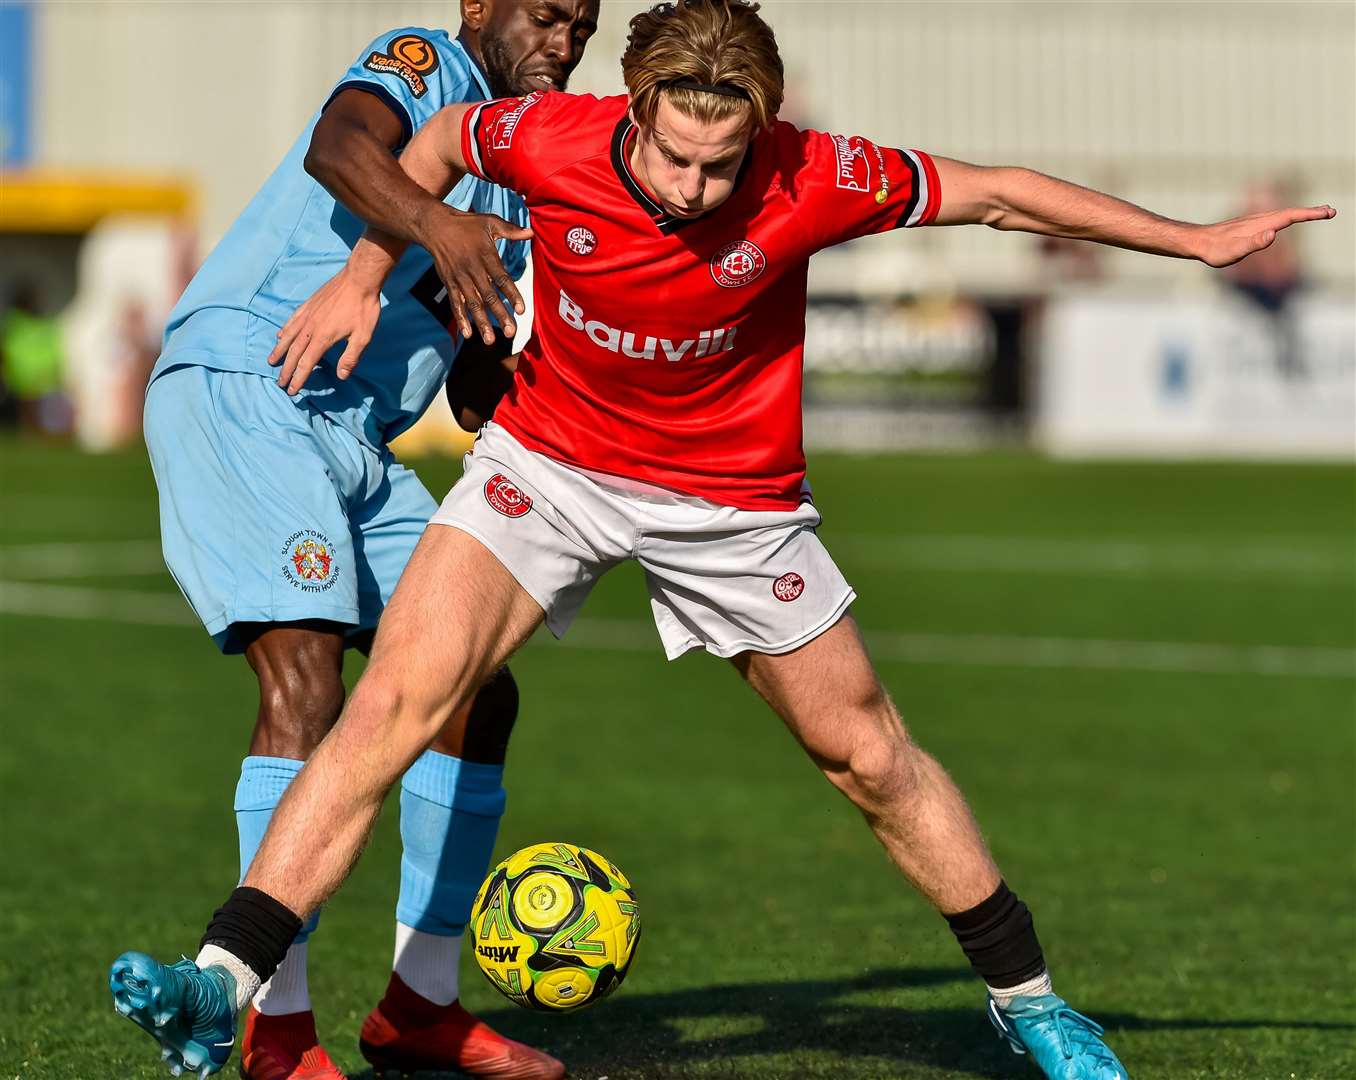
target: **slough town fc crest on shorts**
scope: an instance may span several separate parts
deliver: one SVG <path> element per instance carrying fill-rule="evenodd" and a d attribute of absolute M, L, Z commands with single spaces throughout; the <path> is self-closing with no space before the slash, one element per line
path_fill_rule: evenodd
<path fill-rule="evenodd" d="M 306 592 L 323 592 L 332 588 L 339 575 L 339 569 L 334 560 L 334 545 L 325 535 L 314 530 L 306 529 L 295 532 L 287 538 L 282 549 L 283 557 L 282 574 L 294 587 Z"/>

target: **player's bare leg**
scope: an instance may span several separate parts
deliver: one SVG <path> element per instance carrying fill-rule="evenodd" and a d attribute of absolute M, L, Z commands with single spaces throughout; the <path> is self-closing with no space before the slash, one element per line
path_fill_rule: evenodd
<path fill-rule="evenodd" d="M 543 619 L 541 609 L 482 544 L 456 529 L 430 526 L 418 544 L 383 618 L 368 669 L 337 724 L 294 780 L 279 804 L 246 879 L 212 918 L 197 960 L 166 966 L 141 953 L 125 953 L 111 967 L 110 984 L 117 1008 L 156 1037 L 172 1067 L 208 1074 L 222 1067 L 234 1041 L 236 1017 L 275 970 L 307 917 L 338 887 L 356 860 L 389 787 Z"/>
<path fill-rule="evenodd" d="M 847 615 L 833 627 L 796 651 L 781 655 L 745 653 L 734 659 L 737 669 L 779 715 L 828 778 L 861 812 L 894 863 L 940 912 L 948 914 L 969 909 L 993 893 L 1001 877 L 963 797 L 940 764 L 913 742 L 873 669 L 852 618 Z"/>
<path fill-rule="evenodd" d="M 484 545 L 467 534 L 447 526 L 432 526 L 424 533 L 383 616 L 370 661 L 337 725 L 328 735 L 284 796 L 244 885 L 266 893 L 298 915 L 310 914 L 339 886 L 355 862 L 390 786 L 543 620 L 542 610 Z"/>
<path fill-rule="evenodd" d="M 244 653 L 259 683 L 259 707 L 236 792 L 235 805 L 242 877 L 254 856 L 270 816 L 283 791 L 340 716 L 346 693 L 342 675 L 348 627 L 333 622 L 310 620 L 291 623 L 235 624 L 233 633 L 246 643 Z M 339 1080 L 343 1074 L 320 1043 L 308 985 L 309 936 L 317 926 L 314 916 L 292 943 L 277 971 L 260 989 L 244 1015 L 240 1068 L 242 1077 L 275 1080 Z"/>
<path fill-rule="evenodd" d="M 1030 1053 L 1049 1077 L 1065 1080 L 1128 1080 L 1123 1067 L 1101 1040 L 1102 1029 L 1055 996 L 1028 909 L 1004 884 L 962 795 L 940 764 L 913 742 L 872 667 L 854 620 L 848 615 L 803 647 L 782 655 L 745 653 L 735 658 L 735 667 L 773 708 L 832 783 L 855 803 L 894 863 L 947 920 L 975 970 L 988 985 L 990 1020 L 1016 1053 Z"/>

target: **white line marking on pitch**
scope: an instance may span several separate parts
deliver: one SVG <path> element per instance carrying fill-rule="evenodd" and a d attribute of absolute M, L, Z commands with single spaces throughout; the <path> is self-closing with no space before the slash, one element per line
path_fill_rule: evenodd
<path fill-rule="evenodd" d="M 1276 544 L 1214 545 L 1183 541 L 1160 543 L 1095 539 L 1065 540 L 1013 536 L 933 535 L 838 533 L 826 530 L 825 538 L 830 550 L 849 564 L 897 572 L 921 570 L 1136 578 L 1194 578 L 1212 581 L 1272 580 L 1307 585 L 1356 586 L 1356 552 L 1331 544 L 1305 546 L 1294 538 L 1280 538 Z M 147 540 L 0 544 L 0 572 L 30 581 L 109 574 L 128 576 L 161 573 L 164 568 L 159 542 Z"/>
<path fill-rule="evenodd" d="M 881 661 L 931 665 L 1057 668 L 1224 674 L 1245 674 L 1356 678 L 1356 650 L 1332 647 L 1309 647 L 1052 638 L 984 635 L 906 634 L 863 630 L 871 654 Z M 581 648 L 635 652 L 659 650 L 657 635 L 650 623 L 630 620 L 579 619 L 560 644 Z"/>
<path fill-rule="evenodd" d="M 1272 544 L 1212 544 L 1186 541 L 1150 542 L 1090 539 L 1068 540 L 1014 536 L 937 535 L 835 533 L 827 528 L 822 535 L 831 552 L 847 561 L 877 568 L 954 570 L 959 571 L 1104 576 L 1142 578 L 1183 577 L 1228 581 L 1266 579 L 1308 584 L 1356 583 L 1356 549 L 1337 542 L 1307 545 L 1286 539 Z"/>
<path fill-rule="evenodd" d="M 163 573 L 166 569 L 159 542 L 144 540 L 34 543 L 0 546 L 0 572 L 28 579 L 49 579 L 106 575 L 128 576 Z"/>
<path fill-rule="evenodd" d="M 173 594 L 121 589 L 94 589 L 71 586 L 0 581 L 0 613 L 166 626 L 199 626 L 194 614 L 182 597 Z"/>
<path fill-rule="evenodd" d="M 973 635 L 910 634 L 867 631 L 866 636 L 871 653 L 880 660 L 906 664 L 1135 671 L 1356 679 L 1356 650 L 1333 647 L 1310 647 Z M 0 612 L 9 614 L 172 626 L 198 626 L 196 618 L 182 598 L 170 594 L 0 581 Z M 639 620 L 578 619 L 560 644 L 572 648 L 627 652 L 659 652 L 659 643 L 653 625 Z"/>

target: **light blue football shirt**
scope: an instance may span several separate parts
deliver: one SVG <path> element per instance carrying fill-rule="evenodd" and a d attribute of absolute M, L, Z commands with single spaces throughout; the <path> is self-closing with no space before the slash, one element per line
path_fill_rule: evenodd
<path fill-rule="evenodd" d="M 169 316 L 162 354 L 151 379 L 171 368 L 188 365 L 277 376 L 266 362 L 279 329 L 298 306 L 341 269 L 365 226 L 304 171 L 303 163 L 321 107 L 288 153 L 201 267 Z M 323 410 L 326 416 L 377 448 L 411 425 L 440 391 L 461 344 L 430 255 L 413 244 L 392 272 L 382 293 L 383 309 L 372 340 L 355 372 L 343 382 L 332 371 L 342 347 L 337 345 L 314 372 L 298 399 Z M 409 27 L 385 33 L 364 50 L 328 98 L 352 87 L 378 96 L 402 119 L 405 144 L 419 126 L 447 104 L 488 99 L 490 94 L 482 72 L 458 42 L 444 31 Z M 527 211 L 518 195 L 467 175 L 444 200 L 456 209 L 493 214 L 526 225 Z M 525 270 L 527 244 L 498 242 L 505 267 L 516 280 Z"/>

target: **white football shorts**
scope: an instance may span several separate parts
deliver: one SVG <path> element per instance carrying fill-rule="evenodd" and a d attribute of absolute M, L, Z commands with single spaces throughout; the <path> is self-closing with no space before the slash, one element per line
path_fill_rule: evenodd
<path fill-rule="evenodd" d="M 793 511 L 747 511 L 719 505 L 624 479 L 582 472 L 527 449 L 500 426 L 487 423 L 465 461 L 465 471 L 429 522 L 459 528 L 484 544 L 546 612 L 546 625 L 557 638 L 563 636 L 598 579 L 610 568 L 633 558 L 644 568 L 656 625 L 669 660 L 699 646 L 722 658 L 749 651 L 778 655 L 803 645 L 839 621 L 856 596 L 815 533 L 821 516 L 808 499 Z"/>

